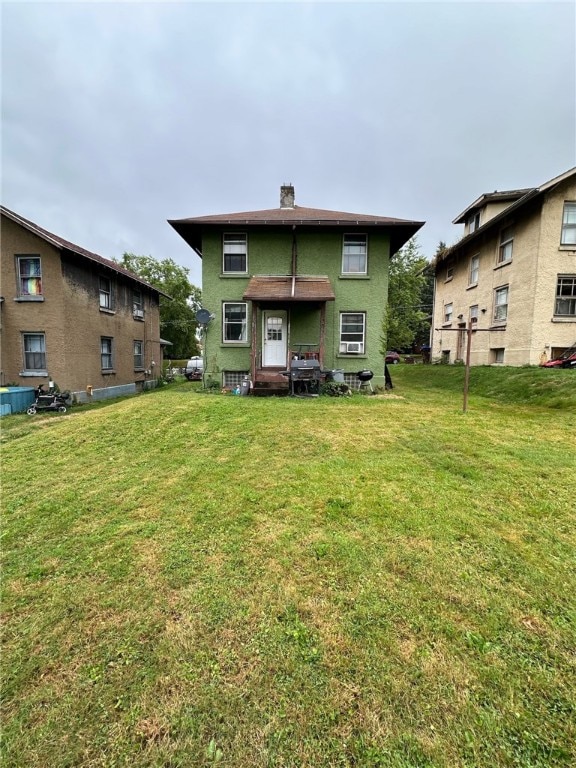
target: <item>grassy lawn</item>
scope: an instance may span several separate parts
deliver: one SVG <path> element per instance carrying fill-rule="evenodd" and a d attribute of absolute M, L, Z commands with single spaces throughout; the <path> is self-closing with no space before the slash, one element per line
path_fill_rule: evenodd
<path fill-rule="evenodd" d="M 10 416 L 2 420 L 3 600 L 3 764 L 6 768 L 147 766 L 468 768 L 573 766 L 576 762 L 575 575 L 576 373 L 568 371 L 474 369 L 468 414 L 461 414 L 463 370 L 445 366 L 396 366 L 394 393 L 377 397 L 266 399 L 203 394 L 188 382 L 96 408 L 73 408 L 65 415 Z"/>

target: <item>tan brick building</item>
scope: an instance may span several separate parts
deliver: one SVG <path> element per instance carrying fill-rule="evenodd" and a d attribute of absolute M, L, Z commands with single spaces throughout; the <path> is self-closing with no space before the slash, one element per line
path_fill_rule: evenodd
<path fill-rule="evenodd" d="M 1 277 L 0 385 L 35 386 L 53 380 L 61 390 L 67 389 L 73 392 L 77 401 L 112 397 L 137 391 L 153 382 L 161 369 L 161 342 L 159 328 L 159 291 L 116 263 L 64 240 L 1 206 Z"/>
<path fill-rule="evenodd" d="M 435 260 L 435 295 L 433 325 L 432 356 L 450 363 L 464 359 L 466 348 L 466 327 L 469 320 L 478 328 L 490 331 L 473 334 L 471 346 L 471 364 L 537 365 L 556 356 L 576 342 L 576 167 L 536 188 L 483 194 L 460 214 L 452 223 L 464 225 L 464 237 Z"/>

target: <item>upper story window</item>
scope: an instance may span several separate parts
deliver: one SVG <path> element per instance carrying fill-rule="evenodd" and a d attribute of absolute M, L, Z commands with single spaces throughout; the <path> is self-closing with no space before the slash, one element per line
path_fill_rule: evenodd
<path fill-rule="evenodd" d="M 34 297 L 42 295 L 42 285 L 41 260 L 39 256 L 17 256 L 18 282 L 18 293 L 19 297 Z"/>
<path fill-rule="evenodd" d="M 509 293 L 508 285 L 495 289 L 494 300 L 494 313 L 493 318 L 495 322 L 504 322 L 507 320 Z"/>
<path fill-rule="evenodd" d="M 247 235 L 244 233 L 225 233 L 223 237 L 223 273 L 247 273 L 248 269 L 247 262 Z"/>
<path fill-rule="evenodd" d="M 454 275 L 454 267 L 455 266 L 451 265 L 446 267 L 446 282 L 452 280 Z"/>
<path fill-rule="evenodd" d="M 576 202 L 565 202 L 564 204 L 561 239 L 561 245 L 576 245 Z"/>
<path fill-rule="evenodd" d="M 481 256 L 477 255 L 472 256 L 470 261 L 469 278 L 469 285 L 475 285 L 478 283 L 479 271 L 479 265 L 480 257 Z"/>
<path fill-rule="evenodd" d="M 342 274 L 367 274 L 367 236 L 364 234 L 345 234 L 343 240 Z"/>
<path fill-rule="evenodd" d="M 108 278 L 100 276 L 99 281 L 99 304 L 100 308 L 105 309 L 112 310 L 112 289 L 111 280 Z"/>
<path fill-rule="evenodd" d="M 101 366 L 102 370 L 109 370 L 113 369 L 113 339 L 109 337 L 101 337 Z"/>
<path fill-rule="evenodd" d="M 365 347 L 365 336 L 366 314 L 363 312 L 349 313 L 340 313 L 340 352 L 351 354 L 363 354 Z"/>
<path fill-rule="evenodd" d="M 478 320 L 478 312 L 479 308 L 477 304 L 475 305 L 471 305 L 469 309 L 469 318 L 471 323 L 476 323 Z"/>
<path fill-rule="evenodd" d="M 231 303 L 225 302 L 223 305 L 223 342 L 247 342 L 247 303 Z"/>
<path fill-rule="evenodd" d="M 478 229 L 480 225 L 480 212 L 476 212 L 470 216 L 467 222 L 468 226 L 468 234 L 472 233 Z"/>
<path fill-rule="evenodd" d="M 497 262 L 498 265 L 510 262 L 512 259 L 514 232 L 512 227 L 508 227 L 501 230 Z"/>
<path fill-rule="evenodd" d="M 555 308 L 554 314 L 557 316 L 576 318 L 576 275 L 559 275 L 557 280 Z"/>
<path fill-rule="evenodd" d="M 46 371 L 46 358 L 45 333 L 23 333 L 24 364 L 24 371 Z"/>
<path fill-rule="evenodd" d="M 453 304 L 451 301 L 450 303 L 446 303 L 444 306 L 444 314 L 443 323 L 450 323 L 452 322 L 453 310 Z"/>
<path fill-rule="evenodd" d="M 144 305 L 143 300 L 142 291 L 138 289 L 134 289 L 132 294 L 133 308 L 133 317 L 136 319 L 144 319 Z"/>

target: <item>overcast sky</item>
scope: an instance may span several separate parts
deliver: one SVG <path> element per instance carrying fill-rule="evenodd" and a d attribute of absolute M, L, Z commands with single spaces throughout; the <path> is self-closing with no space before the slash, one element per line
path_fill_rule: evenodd
<path fill-rule="evenodd" d="M 2 2 L 2 203 L 50 231 L 111 259 L 126 251 L 172 259 L 190 269 L 190 281 L 201 286 L 201 261 L 167 224 L 166 219 L 278 207 L 280 185 L 293 182 L 298 205 L 427 221 L 418 238 L 425 256 L 432 257 L 439 239 L 452 243 L 461 233 L 451 220 L 482 192 L 536 186 L 576 165 L 576 24 L 574 3 L 536 2 L 256 2 L 74 2 Z"/>

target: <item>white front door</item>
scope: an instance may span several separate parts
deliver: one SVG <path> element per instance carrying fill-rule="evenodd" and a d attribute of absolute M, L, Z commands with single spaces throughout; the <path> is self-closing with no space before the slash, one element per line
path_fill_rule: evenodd
<path fill-rule="evenodd" d="M 262 363 L 263 367 L 285 367 L 287 354 L 287 323 L 286 312 L 278 311 L 265 311 L 263 314 L 263 342 Z"/>

